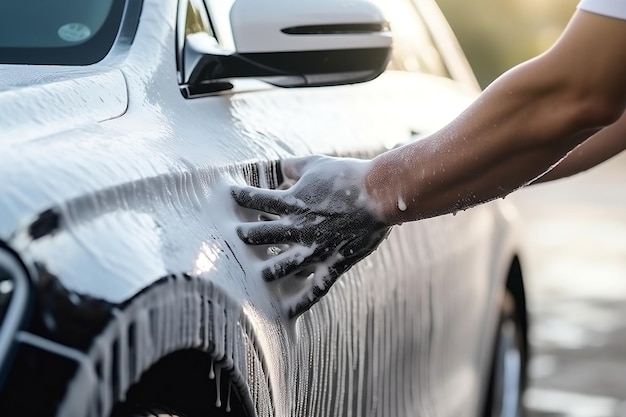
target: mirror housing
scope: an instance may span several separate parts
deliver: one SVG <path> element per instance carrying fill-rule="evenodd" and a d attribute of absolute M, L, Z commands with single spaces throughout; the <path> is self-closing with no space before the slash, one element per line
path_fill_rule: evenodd
<path fill-rule="evenodd" d="M 375 78 L 385 70 L 391 53 L 392 39 L 388 24 L 379 8 L 368 0 L 248 0 L 235 0 L 230 12 L 230 20 L 235 48 L 235 52 L 221 50 L 210 34 L 196 33 L 186 37 L 185 60 L 193 64 L 187 82 L 189 86 L 205 85 L 209 83 L 225 83 L 235 78 L 256 78 L 281 87 L 323 86 L 363 82 Z"/>

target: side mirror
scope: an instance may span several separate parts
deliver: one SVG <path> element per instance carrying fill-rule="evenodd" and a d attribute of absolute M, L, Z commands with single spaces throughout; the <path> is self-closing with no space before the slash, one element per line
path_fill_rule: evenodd
<path fill-rule="evenodd" d="M 392 38 L 388 24 L 379 8 L 368 0 L 236 0 L 230 11 L 230 22 L 235 52 L 220 50 L 208 34 L 194 34 L 186 39 L 185 60 L 194 63 L 187 82 L 190 86 L 217 82 L 222 83 L 234 78 L 256 78 L 281 87 L 323 86 L 361 82 L 374 79 L 385 70 L 391 52 Z"/>

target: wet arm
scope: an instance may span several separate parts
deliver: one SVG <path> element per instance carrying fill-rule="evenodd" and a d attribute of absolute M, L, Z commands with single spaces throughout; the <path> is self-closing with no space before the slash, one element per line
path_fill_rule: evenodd
<path fill-rule="evenodd" d="M 542 175 L 594 132 L 615 122 L 623 113 L 626 93 L 626 22 L 578 11 L 561 38 L 548 52 L 509 71 L 497 80 L 459 117 L 440 131 L 424 139 L 386 153 L 373 160 L 365 180 L 368 193 L 377 204 L 380 215 L 390 224 L 435 216 L 468 208 L 485 201 L 504 196 Z"/>

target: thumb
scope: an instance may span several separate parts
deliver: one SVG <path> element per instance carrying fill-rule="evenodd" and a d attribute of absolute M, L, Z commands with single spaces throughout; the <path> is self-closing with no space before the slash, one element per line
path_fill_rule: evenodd
<path fill-rule="evenodd" d="M 281 161 L 281 165 L 283 176 L 287 179 L 294 181 L 298 181 L 302 176 L 305 171 L 310 164 L 315 162 L 324 157 L 320 155 L 314 155 L 312 156 L 301 157 L 293 158 L 289 158 Z"/>

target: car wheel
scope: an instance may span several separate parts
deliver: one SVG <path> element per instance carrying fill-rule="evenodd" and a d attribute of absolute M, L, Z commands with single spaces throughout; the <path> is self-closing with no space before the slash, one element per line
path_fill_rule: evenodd
<path fill-rule="evenodd" d="M 492 364 L 490 384 L 484 417 L 520 417 L 524 415 L 522 405 L 522 395 L 524 391 L 526 380 L 527 353 L 523 323 L 524 312 L 519 310 L 513 296 L 507 291 L 503 299 Z"/>

